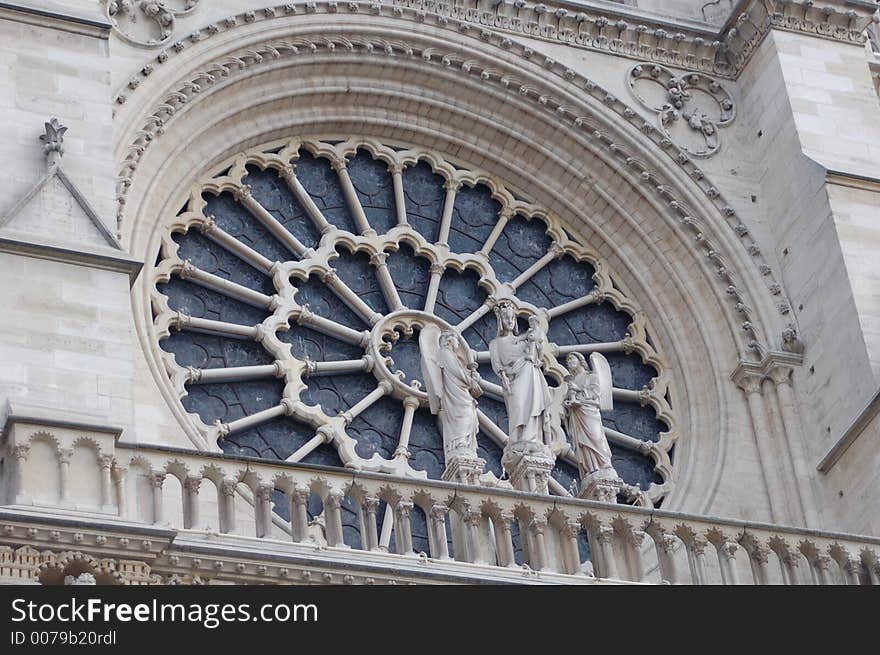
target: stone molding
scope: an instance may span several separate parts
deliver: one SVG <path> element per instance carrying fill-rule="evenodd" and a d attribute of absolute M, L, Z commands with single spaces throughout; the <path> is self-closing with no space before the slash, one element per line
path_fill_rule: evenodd
<path fill-rule="evenodd" d="M 747 64 L 751 54 L 771 29 L 780 29 L 858 45 L 866 43 L 864 32 L 877 6 L 867 0 L 742 0 L 719 31 L 707 24 L 666 19 L 628 7 L 592 7 L 588 1 L 574 6 L 566 2 L 532 3 L 522 0 L 484 4 L 477 0 L 467 0 L 462 4 L 440 0 L 405 0 L 339 3 L 335 0 L 320 2 L 310 0 L 251 9 L 219 20 L 178 38 L 169 50 L 163 50 L 156 58 L 158 63 L 164 62 L 170 54 L 242 23 L 248 24 L 303 13 L 367 13 L 443 26 L 452 25 L 462 31 L 485 30 L 522 36 L 735 79 Z M 161 40 L 148 44 L 139 39 L 133 42 L 140 46 L 158 46 L 171 41 L 173 30 L 166 30 Z M 198 5 L 192 4 L 185 12 L 192 12 Z M 131 42 L 124 32 L 117 33 Z"/>
<path fill-rule="evenodd" d="M 169 122 L 206 92 L 207 87 L 218 86 L 242 71 L 288 58 L 307 57 L 311 63 L 320 55 L 331 57 L 350 53 L 374 59 L 383 55 L 390 58 L 389 63 L 403 56 L 427 66 L 441 66 L 469 76 L 479 76 L 483 84 L 499 85 L 507 92 L 518 92 L 520 97 L 535 104 L 538 111 L 552 112 L 564 123 L 593 137 L 598 148 L 605 149 L 644 184 L 648 185 L 676 215 L 689 240 L 693 240 L 715 271 L 725 297 L 730 299 L 735 320 L 743 326 L 742 342 L 748 350 L 766 350 L 759 325 L 747 315 L 757 311 L 758 303 L 746 301 L 746 292 L 740 285 L 737 273 L 727 265 L 733 258 L 722 254 L 721 246 L 712 242 L 695 214 L 700 214 L 682 199 L 659 171 L 653 170 L 624 145 L 626 139 L 599 129 L 590 114 L 584 116 L 582 107 L 570 105 L 561 97 L 570 83 L 589 102 L 597 102 L 622 117 L 625 125 L 633 127 L 646 136 L 690 178 L 697 184 L 707 200 L 716 207 L 735 236 L 743 245 L 771 295 L 783 297 L 783 288 L 750 232 L 739 220 L 734 209 L 728 205 L 717 188 L 709 181 L 690 156 L 679 148 L 661 131 L 646 121 L 625 103 L 596 84 L 548 57 L 538 55 L 530 48 L 485 31 L 478 37 L 525 60 L 541 61 L 548 73 L 553 73 L 551 89 L 540 89 L 506 72 L 455 51 L 419 45 L 415 35 L 411 43 L 343 34 L 332 34 L 329 29 L 322 37 L 276 39 L 248 47 L 235 55 L 226 55 L 187 77 L 156 106 L 137 132 L 137 137 L 125 148 L 118 174 L 118 204 L 117 221 L 121 236 L 127 198 L 133 177 L 146 150 L 160 138 Z M 778 304 L 777 313 L 788 314 L 789 303 Z M 123 103 L 128 97 L 123 95 L 116 100 Z"/>

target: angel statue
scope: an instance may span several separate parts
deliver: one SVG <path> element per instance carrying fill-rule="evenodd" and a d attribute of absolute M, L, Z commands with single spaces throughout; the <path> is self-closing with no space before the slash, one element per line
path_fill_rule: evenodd
<path fill-rule="evenodd" d="M 478 422 L 476 398 L 482 393 L 475 357 L 470 349 L 456 332 L 450 330 L 442 331 L 436 326 L 428 325 L 420 331 L 421 368 L 425 382 L 431 414 L 438 415 L 447 463 L 455 456 L 477 459 L 477 442 Z"/>
<path fill-rule="evenodd" d="M 565 361 L 569 374 L 566 378 L 567 390 L 563 403 L 566 431 L 571 439 L 582 481 L 589 478 L 618 479 L 618 475 L 612 464 L 612 454 L 604 433 L 600 410 L 613 410 L 611 371 L 607 359 L 598 352 L 590 355 L 591 368 L 582 354 L 574 352 L 568 355 Z"/>

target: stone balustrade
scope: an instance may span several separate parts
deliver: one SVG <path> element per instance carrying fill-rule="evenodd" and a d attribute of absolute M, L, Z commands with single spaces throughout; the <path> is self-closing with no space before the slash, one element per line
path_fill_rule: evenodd
<path fill-rule="evenodd" d="M 4 442 L 6 503 L 10 508 L 77 509 L 115 515 L 125 523 L 175 529 L 173 543 L 196 539 L 201 535 L 232 543 L 240 550 L 271 548 L 274 554 L 308 547 L 329 554 L 340 548 L 363 564 L 393 569 L 417 561 L 430 564 L 432 572 L 469 572 L 476 579 L 526 572 L 545 581 L 583 583 L 602 580 L 641 583 L 710 584 L 880 584 L 880 539 L 580 500 L 576 498 L 527 494 L 500 487 L 481 487 L 300 464 L 275 463 L 220 454 L 116 443 L 114 439 L 70 442 L 57 428 L 54 434 L 17 425 Z M 56 473 L 60 484 L 49 498 L 44 492 L 49 478 L 46 457 L 57 450 Z M 94 458 L 94 471 L 72 470 L 71 466 L 92 462 L 78 450 L 86 444 Z M 90 475 L 94 481 L 86 499 L 80 480 Z M 38 469 L 29 469 L 34 451 L 40 456 Z"/>

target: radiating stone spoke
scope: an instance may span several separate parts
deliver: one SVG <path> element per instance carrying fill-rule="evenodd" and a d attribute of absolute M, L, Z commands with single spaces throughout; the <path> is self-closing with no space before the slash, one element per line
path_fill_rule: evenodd
<path fill-rule="evenodd" d="M 492 249 L 509 221 L 512 216 L 511 212 L 505 209 L 500 216 L 492 231 L 480 251 L 482 253 L 487 256 Z"/>
<path fill-rule="evenodd" d="M 226 322 L 189 316 L 182 312 L 178 312 L 174 322 L 176 329 L 204 333 L 212 335 L 244 339 L 257 339 L 259 335 L 259 331 L 257 326 L 249 326 Z"/>
<path fill-rule="evenodd" d="M 645 454 L 653 448 L 652 443 L 628 435 L 608 427 L 604 427 L 604 431 L 606 436 L 610 442 L 640 453 Z"/>
<path fill-rule="evenodd" d="M 295 236 L 289 231 L 266 209 L 253 197 L 250 187 L 246 185 L 236 190 L 235 195 L 236 200 L 246 207 L 256 219 L 292 253 L 298 258 L 303 258 L 309 253 L 309 249 Z"/>
<path fill-rule="evenodd" d="M 199 231 L 212 241 L 254 268 L 267 275 L 271 275 L 271 270 L 275 263 L 227 232 L 217 226 L 213 216 L 208 216 L 198 226 Z"/>
<path fill-rule="evenodd" d="M 190 367 L 188 371 L 190 384 L 208 384 L 226 382 L 236 382 L 283 376 L 283 371 L 280 361 L 273 364 L 235 367 L 212 368 L 202 369 Z"/>
<path fill-rule="evenodd" d="M 288 462 L 296 463 L 301 461 L 322 444 L 327 443 L 327 438 L 324 433 L 319 431 L 315 436 L 310 439 L 302 446 L 289 456 L 286 460 Z"/>
<path fill-rule="evenodd" d="M 389 166 L 389 170 L 392 176 L 392 181 L 395 200 L 396 217 L 398 225 L 408 225 L 408 222 L 405 203 L 405 198 L 402 175 L 403 169 L 402 165 L 397 164 Z"/>
<path fill-rule="evenodd" d="M 199 285 L 231 298 L 260 309 L 269 309 L 272 302 L 272 297 L 208 272 L 203 271 L 186 259 L 178 273 L 181 279 L 190 280 Z"/>
<path fill-rule="evenodd" d="M 480 386 L 486 395 L 498 401 L 504 402 L 503 390 L 501 386 L 483 379 L 480 382 Z"/>
<path fill-rule="evenodd" d="M 387 253 L 382 252 L 372 255 L 369 262 L 375 267 L 378 281 L 387 305 L 393 311 L 401 310 L 404 306 L 398 292 L 387 266 Z"/>
<path fill-rule="evenodd" d="M 227 423 L 216 422 L 222 436 L 226 436 L 250 428 L 263 424 L 273 419 L 281 416 L 290 415 L 290 405 L 285 399 L 280 404 L 275 406 Z"/>
<path fill-rule="evenodd" d="M 412 396 L 408 396 L 404 401 L 404 414 L 399 437 L 398 445 L 394 453 L 395 459 L 409 460 L 410 454 L 408 449 L 415 411 L 419 404 L 418 399 Z"/>
<path fill-rule="evenodd" d="M 441 219 L 439 230 L 438 245 L 448 247 L 450 229 L 456 194 L 462 183 L 452 180 L 448 180 L 444 186 L 446 193 L 443 213 Z"/>
<path fill-rule="evenodd" d="M 364 347 L 369 339 L 369 332 L 365 331 L 358 331 L 316 314 L 310 311 L 307 306 L 302 306 L 299 310 L 296 320 L 298 325 L 304 325 L 324 334 L 348 343 Z"/>
<path fill-rule="evenodd" d="M 361 234 L 375 234 L 375 230 L 370 226 L 347 169 L 344 159 L 340 159 L 333 162 L 333 166 L 338 175 L 347 204 Z"/>
<path fill-rule="evenodd" d="M 359 295 L 340 279 L 334 269 L 331 269 L 324 273 L 321 278 L 325 285 L 353 311 L 369 325 L 373 325 L 381 319 L 381 315 L 373 310 Z"/>
<path fill-rule="evenodd" d="M 424 311 L 428 313 L 434 313 L 437 295 L 439 290 L 439 286 L 445 267 L 439 264 L 433 264 L 430 268 L 430 278 L 425 300 Z"/>
<path fill-rule="evenodd" d="M 588 344 L 580 344 L 560 346 L 551 343 L 551 348 L 555 350 L 555 354 L 557 358 L 561 358 L 568 354 L 575 352 L 586 354 L 596 352 L 600 353 L 619 352 L 626 352 L 632 349 L 632 342 L 628 338 L 623 340 L 612 342 L 603 342 Z"/>
<path fill-rule="evenodd" d="M 311 377 L 342 375 L 358 372 L 366 372 L 371 370 L 373 365 L 373 360 L 371 356 L 366 356 L 360 359 L 331 361 L 316 362 L 318 361 L 307 361 L 304 375 Z"/>
<path fill-rule="evenodd" d="M 517 289 L 535 275 L 552 261 L 561 257 L 564 255 L 564 249 L 557 243 L 553 241 L 548 252 L 533 264 L 510 283 L 513 288 Z"/>
<path fill-rule="evenodd" d="M 352 407 L 340 414 L 345 421 L 346 425 L 350 425 L 353 420 L 383 397 L 392 391 L 392 384 L 386 380 L 382 380 L 376 388 Z"/>
<path fill-rule="evenodd" d="M 333 229 L 333 226 L 329 223 L 296 176 L 294 172 L 294 167 L 292 166 L 282 170 L 280 174 L 296 198 L 316 227 L 322 234 L 326 233 Z"/>
<path fill-rule="evenodd" d="M 485 303 L 476 310 L 458 324 L 456 328 L 460 334 L 466 330 L 490 311 L 490 307 L 488 303 Z"/>
<path fill-rule="evenodd" d="M 598 290 L 594 290 L 581 297 L 549 309 L 548 313 L 550 320 L 562 315 L 592 304 L 598 304 L 604 300 L 604 294 Z"/>

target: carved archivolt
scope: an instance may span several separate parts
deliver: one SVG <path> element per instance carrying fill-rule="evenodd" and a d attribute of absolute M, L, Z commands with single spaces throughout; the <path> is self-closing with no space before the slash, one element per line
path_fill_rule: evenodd
<path fill-rule="evenodd" d="M 635 98 L 645 107 L 658 113 L 658 127 L 669 137 L 676 142 L 683 150 L 696 157 L 705 157 L 715 154 L 720 147 L 719 128 L 729 125 L 735 119 L 735 108 L 733 98 L 718 82 L 703 74 L 691 72 L 677 76 L 670 70 L 657 64 L 639 64 L 630 69 L 628 76 L 628 85 Z"/>
<path fill-rule="evenodd" d="M 415 411 L 427 405 L 418 370 L 416 332 L 428 325 L 458 330 L 477 353 L 477 360 L 488 367 L 487 343 L 496 330 L 491 307 L 501 299 L 513 302 L 520 317 L 536 316 L 550 327 L 551 346 L 543 366 L 550 380 L 558 384 L 566 372 L 556 359 L 571 351 L 618 354 L 622 371 L 645 365 L 653 374 L 621 374 L 643 382 L 615 390 L 618 400 L 631 407 L 641 433 L 635 436 L 610 427 L 609 440 L 629 456 L 648 458 L 657 480 L 642 485 L 654 501 L 670 489 L 672 470 L 669 453 L 677 437 L 675 417 L 669 405 L 667 365 L 648 340 L 644 313 L 615 286 L 599 255 L 570 235 L 556 217 L 511 192 L 487 172 L 469 169 L 426 149 L 385 145 L 368 139 L 326 141 L 293 139 L 247 151 L 221 165 L 218 173 L 195 187 L 183 212 L 168 219 L 150 286 L 156 337 L 165 350 L 163 361 L 175 395 L 187 405 L 195 388 L 255 380 L 281 380 L 283 391 L 274 403 L 252 405 L 245 415 L 200 408 L 189 414 L 205 449 L 227 448 L 240 435 L 272 421 L 289 419 L 300 436 L 294 452 L 273 450 L 269 457 L 308 462 L 310 454 L 331 448 L 344 466 L 424 478 L 430 465 L 412 461 L 410 439 Z M 175 341 L 179 334 L 209 334 L 227 343 L 258 343 L 267 356 L 251 365 L 218 364 L 204 344 Z M 488 406 L 501 398 L 500 387 L 487 379 L 481 429 L 489 448 L 503 448 L 505 423 Z M 354 423 L 384 403 L 381 416 L 401 407 L 404 417 L 396 443 L 382 447 L 380 427 Z M 373 381 L 346 394 L 346 387 L 312 383 L 337 376 Z M 206 311 L 203 300 L 187 301 L 184 287 L 204 289 L 218 300 Z M 241 226 L 243 222 L 274 238 L 272 251 Z M 223 314 L 226 303 L 250 307 L 257 314 Z M 246 265 L 253 276 L 233 274 L 234 263 L 222 263 L 227 256 Z M 666 426 L 647 438 L 644 426 L 658 421 Z M 581 318 L 583 330 L 569 321 L 595 309 L 597 318 Z M 323 161 L 329 174 L 314 178 L 317 161 Z M 479 207 L 492 207 L 490 221 L 479 217 Z M 575 463 L 569 451 L 559 456 L 570 467 Z M 614 340 L 600 336 L 618 328 Z M 437 180 L 419 188 L 417 179 Z M 211 246 L 201 251 L 193 239 Z"/>

